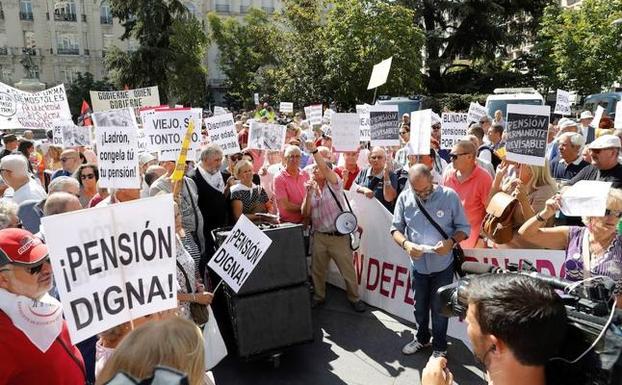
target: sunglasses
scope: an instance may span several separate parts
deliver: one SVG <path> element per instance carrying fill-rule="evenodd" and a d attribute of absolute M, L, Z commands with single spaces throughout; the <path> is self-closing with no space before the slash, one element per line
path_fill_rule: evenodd
<path fill-rule="evenodd" d="M 618 211 L 606 209 L 605 212 L 605 216 L 612 216 L 619 219 L 620 218 L 622 218 L 622 211 Z"/>
<path fill-rule="evenodd" d="M 88 179 L 94 179 L 95 177 L 95 175 L 93 174 L 83 174 L 79 177 L 83 180 Z"/>
<path fill-rule="evenodd" d="M 231 158 L 230 159 L 235 162 L 236 162 L 242 159 L 243 157 L 243 155 L 231 155 Z"/>
<path fill-rule="evenodd" d="M 401 135 L 404 135 L 410 132 L 406 131 L 399 131 L 400 136 Z"/>
<path fill-rule="evenodd" d="M 450 153 L 449 156 L 452 161 L 455 160 L 461 156 L 466 155 L 468 155 L 468 153 L 460 153 L 458 154 Z"/>
<path fill-rule="evenodd" d="M 50 263 L 49 257 L 44 259 L 41 263 L 36 266 L 32 267 L 25 267 L 26 272 L 30 274 L 31 275 L 35 275 L 40 273 L 45 263 Z M 9 271 L 11 270 L 9 269 L 4 268 L 6 269 L 0 269 L 0 272 Z"/>

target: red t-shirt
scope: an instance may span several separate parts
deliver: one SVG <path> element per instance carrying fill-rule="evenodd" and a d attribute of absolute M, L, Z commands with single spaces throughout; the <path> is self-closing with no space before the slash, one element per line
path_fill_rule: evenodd
<path fill-rule="evenodd" d="M 36 346 L 32 344 L 26 335 L 14 326 L 11 320 L 4 312 L 0 311 L 0 385 L 44 384 L 49 385 L 84 385 L 86 380 L 84 374 L 84 363 L 80 351 L 71 343 L 66 322 L 63 322 L 63 327 L 60 335 L 45 353 L 41 352 Z M 64 348 L 59 341 L 60 338 L 72 356 Z"/>
<path fill-rule="evenodd" d="M 351 188 L 352 184 L 358 175 L 360 171 L 360 169 L 357 164 L 355 172 L 349 172 L 348 177 L 348 178 L 345 182 L 344 186 L 344 190 L 348 190 Z M 345 166 L 343 167 L 337 167 L 334 169 L 335 173 L 339 175 L 342 179 L 343 177 L 343 170 L 345 170 Z"/>

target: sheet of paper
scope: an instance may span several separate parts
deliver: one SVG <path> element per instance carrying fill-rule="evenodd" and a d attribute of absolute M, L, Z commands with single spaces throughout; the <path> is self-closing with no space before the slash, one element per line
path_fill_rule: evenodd
<path fill-rule="evenodd" d="M 586 181 L 580 181 L 570 187 L 562 194 L 560 207 L 563 214 L 567 216 L 588 216 L 595 217 L 604 216 L 606 208 L 606 204 L 608 193 L 612 183 L 599 181 Z"/>

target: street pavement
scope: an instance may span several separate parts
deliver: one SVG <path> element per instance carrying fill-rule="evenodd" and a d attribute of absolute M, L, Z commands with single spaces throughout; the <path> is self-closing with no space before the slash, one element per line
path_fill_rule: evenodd
<path fill-rule="evenodd" d="M 412 339 L 415 331 L 413 324 L 371 307 L 364 313 L 356 313 L 349 304 L 342 290 L 329 286 L 326 303 L 313 311 L 314 343 L 295 346 L 285 350 L 276 363 L 268 359 L 243 361 L 231 354 L 214 369 L 215 385 L 345 385 L 420 385 L 421 372 L 431 354 L 431 348 L 410 356 L 401 354 L 401 347 Z M 475 362 L 472 354 L 461 341 L 451 338 L 448 353 L 449 367 L 453 374 L 455 383 L 462 385 L 484 385 L 483 374 Z"/>

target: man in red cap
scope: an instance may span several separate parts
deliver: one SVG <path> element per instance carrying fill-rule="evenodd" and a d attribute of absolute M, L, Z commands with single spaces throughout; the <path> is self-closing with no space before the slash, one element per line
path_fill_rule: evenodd
<path fill-rule="evenodd" d="M 73 385 L 84 385 L 86 380 L 83 360 L 79 351 L 70 341 L 67 325 L 62 316 L 62 308 L 60 302 L 48 294 L 53 282 L 52 270 L 49 261 L 47 246 L 29 232 L 21 229 L 12 228 L 0 230 L 0 331 L 0 360 L 2 368 L 0 372 L 0 385 L 44 384 Z"/>

